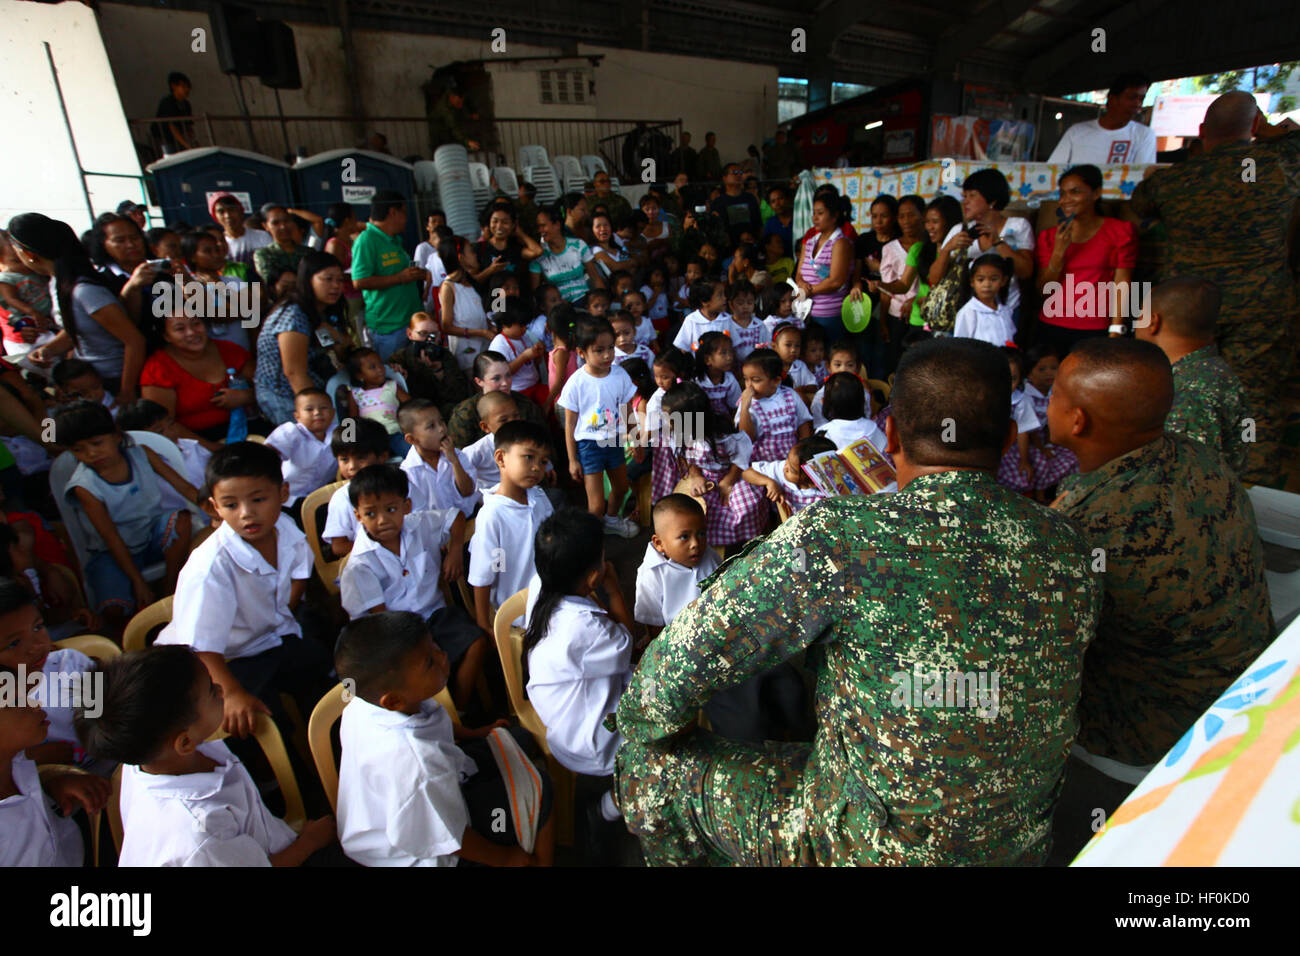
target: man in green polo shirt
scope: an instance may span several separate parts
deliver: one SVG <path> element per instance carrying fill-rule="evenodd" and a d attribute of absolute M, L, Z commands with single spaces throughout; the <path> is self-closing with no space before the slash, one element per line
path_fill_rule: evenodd
<path fill-rule="evenodd" d="M 422 284 L 430 278 L 427 271 L 413 264 L 400 239 L 407 224 L 406 200 L 396 191 L 382 190 L 373 195 L 368 227 L 353 241 L 351 271 L 354 286 L 362 292 L 365 308 L 366 323 L 373 336 L 373 347 L 384 361 L 407 340 L 405 332 L 412 314 L 423 309 L 421 294 Z"/>

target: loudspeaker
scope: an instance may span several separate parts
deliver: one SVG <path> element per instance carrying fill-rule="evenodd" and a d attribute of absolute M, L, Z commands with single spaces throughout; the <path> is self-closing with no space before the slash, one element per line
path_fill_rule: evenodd
<path fill-rule="evenodd" d="M 263 56 L 258 73 L 263 84 L 276 89 L 301 89 L 302 85 L 296 51 L 295 38 L 291 27 L 283 21 L 267 20 L 260 22 L 263 44 Z"/>
<path fill-rule="evenodd" d="M 210 13 L 214 44 L 222 73 L 244 76 L 258 75 L 260 66 L 264 59 L 263 35 L 255 11 L 251 8 L 225 3 L 214 3 Z"/>

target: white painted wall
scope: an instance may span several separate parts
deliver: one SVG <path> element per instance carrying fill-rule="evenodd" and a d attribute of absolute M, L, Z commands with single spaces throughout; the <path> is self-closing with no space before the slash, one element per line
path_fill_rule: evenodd
<path fill-rule="evenodd" d="M 79 3 L 45 4 L 0 0 L 0 64 L 0 125 L 9 133 L 0 163 L 0 225 L 21 212 L 38 211 L 67 222 L 79 233 L 90 226 L 91 220 L 44 44 L 49 42 L 83 167 L 97 172 L 141 174 L 106 52 L 92 10 Z M 125 198 L 142 199 L 139 181 L 106 177 L 91 177 L 88 183 L 94 214 L 113 209 Z"/>

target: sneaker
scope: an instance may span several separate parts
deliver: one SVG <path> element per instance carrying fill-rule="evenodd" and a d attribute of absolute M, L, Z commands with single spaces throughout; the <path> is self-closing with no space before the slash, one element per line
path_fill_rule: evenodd
<path fill-rule="evenodd" d="M 606 517 L 606 532 L 618 534 L 626 538 L 635 538 L 640 532 L 640 528 L 635 522 L 627 518 L 617 517 Z"/>
<path fill-rule="evenodd" d="M 608 535 L 624 535 L 624 530 L 621 519 L 606 515 L 604 518 L 604 533 Z"/>

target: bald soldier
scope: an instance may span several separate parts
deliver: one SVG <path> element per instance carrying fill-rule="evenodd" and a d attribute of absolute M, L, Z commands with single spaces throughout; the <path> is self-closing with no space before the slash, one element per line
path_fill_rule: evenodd
<path fill-rule="evenodd" d="M 1250 402 L 1250 414 L 1257 423 L 1256 441 L 1248 446 L 1245 481 L 1272 483 L 1278 472 L 1283 418 L 1280 406 L 1282 390 L 1292 366 L 1296 344 L 1297 299 L 1294 278 L 1288 266 L 1288 232 L 1292 211 L 1300 194 L 1300 132 L 1268 125 L 1250 93 L 1237 91 L 1220 95 L 1209 107 L 1199 132 L 1205 151 L 1179 164 L 1153 173 L 1135 188 L 1130 205 L 1139 216 L 1161 219 L 1167 235 L 1161 278 L 1195 274 L 1214 281 L 1223 297 L 1216 340 L 1224 359 L 1238 376 Z"/>
<path fill-rule="evenodd" d="M 1260 544 L 1249 497 L 1220 454 L 1200 443 L 1165 431 L 1165 420 L 1173 399 L 1173 381 L 1167 357 L 1151 342 L 1116 338 L 1082 341 L 1062 363 L 1046 411 L 1053 442 L 1074 451 L 1081 469 L 1052 507 L 1077 522 L 1095 553 L 1106 594 L 1096 638 L 1085 657 L 1078 743 L 1073 750 L 1057 826 L 1058 844 L 1078 850 L 1091 835 L 1097 807 L 1109 813 L 1272 639 L 1274 630 Z"/>
<path fill-rule="evenodd" d="M 896 494 L 836 497 L 817 503 L 723 566 L 648 648 L 620 701 L 616 722 L 626 740 L 617 757 L 616 798 L 649 864 L 1032 864 L 1044 861 L 1067 753 L 1075 735 L 1082 657 L 1099 617 L 1100 585 L 1090 570 L 1086 544 L 1070 522 L 997 484 L 994 471 L 1016 432 L 1007 419 L 1011 380 L 1001 351 L 977 340 L 945 338 L 921 343 L 898 366 L 886 434 L 901 488 Z M 716 690 L 734 685 L 802 651 L 816 688 L 816 733 L 812 744 L 744 744 L 694 729 L 695 715 Z"/>
<path fill-rule="evenodd" d="M 1144 320 L 1135 324 L 1135 338 L 1152 342 L 1163 351 L 1172 366 L 1174 395 L 1172 406 L 1164 426 L 1166 431 L 1182 434 L 1218 450 L 1238 476 L 1245 466 L 1247 444 L 1255 439 L 1255 423 L 1248 416 L 1247 401 L 1239 380 L 1220 354 L 1214 342 L 1221 297 L 1216 285 L 1207 279 L 1187 275 L 1158 284 L 1152 293 Z"/>

